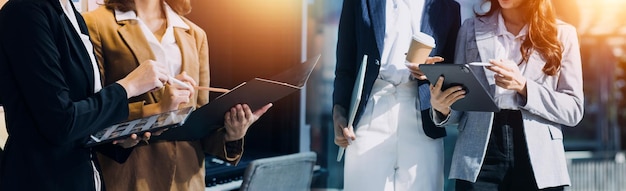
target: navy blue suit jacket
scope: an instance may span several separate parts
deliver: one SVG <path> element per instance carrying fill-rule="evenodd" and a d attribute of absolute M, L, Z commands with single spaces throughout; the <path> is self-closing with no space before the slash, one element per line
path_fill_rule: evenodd
<path fill-rule="evenodd" d="M 385 0 L 344 0 L 339 27 L 337 54 L 333 98 L 333 104 L 349 109 L 352 91 L 358 68 L 364 55 L 368 54 L 368 58 L 362 97 L 358 108 L 354 122 L 355 126 L 359 122 L 375 81 L 379 72 L 385 32 Z M 434 37 L 437 46 L 433 50 L 430 56 L 441 56 L 447 61 L 453 62 L 456 39 L 460 24 L 460 5 L 453 0 L 425 0 L 425 4 L 422 19 L 421 31 Z M 427 81 L 420 81 L 418 90 L 420 102 L 420 107 L 425 133 L 432 138 L 437 138 L 445 136 L 445 129 L 436 127 L 430 119 L 428 110 L 430 106 L 430 95 Z"/>
<path fill-rule="evenodd" d="M 88 54 L 78 34 L 64 13 L 58 0 L 10 0 L 0 11 L 0 83 L 0 96 L 5 110 L 7 129 L 9 136 L 5 146 L 5 151 L 0 166 L 0 190 L 48 190 L 81 191 L 94 190 L 94 174 L 91 162 L 92 150 L 83 146 L 89 135 L 114 123 L 125 120 L 128 116 L 128 104 L 126 91 L 118 84 L 111 85 L 94 94 L 94 81 L 93 68 Z M 83 34 L 87 34 L 87 28 L 80 14 L 74 11 Z M 112 156 L 118 146 L 109 145 L 108 149 L 103 147 L 102 151 Z M 119 162 L 130 154 L 121 148 Z"/>

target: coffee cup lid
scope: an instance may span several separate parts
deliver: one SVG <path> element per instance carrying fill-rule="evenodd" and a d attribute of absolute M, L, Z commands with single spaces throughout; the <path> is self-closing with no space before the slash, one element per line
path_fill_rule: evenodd
<path fill-rule="evenodd" d="M 433 47 L 434 48 L 436 44 L 435 45 L 435 41 L 433 37 L 429 35 L 422 32 L 419 32 L 413 35 L 413 39 L 414 39 L 419 42 L 427 46 Z"/>

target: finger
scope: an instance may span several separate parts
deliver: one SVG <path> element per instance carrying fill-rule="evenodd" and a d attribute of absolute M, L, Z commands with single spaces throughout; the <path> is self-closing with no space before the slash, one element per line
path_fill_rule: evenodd
<path fill-rule="evenodd" d="M 409 69 L 413 71 L 413 70 L 417 70 L 419 68 L 418 65 L 419 64 L 411 63 L 405 63 L 405 66 Z"/>
<path fill-rule="evenodd" d="M 442 62 L 444 59 L 443 58 L 439 56 L 434 56 L 436 57 L 430 57 L 426 60 L 425 64 L 433 64 L 437 62 Z"/>
<path fill-rule="evenodd" d="M 159 88 L 161 88 L 168 82 L 169 78 L 167 75 L 168 74 L 162 73 L 157 73 L 155 74 L 157 79 L 160 84 Z"/>
<path fill-rule="evenodd" d="M 237 104 L 237 116 L 240 122 L 241 121 L 242 121 L 246 119 L 245 117 L 245 113 L 242 105 L 241 104 Z"/>
<path fill-rule="evenodd" d="M 247 104 L 243 104 L 243 108 L 246 120 L 247 119 L 252 119 L 253 115 L 253 114 L 250 108 Z"/>
<path fill-rule="evenodd" d="M 231 113 L 233 112 L 226 112 L 225 117 L 224 115 L 225 120 L 225 124 L 230 124 L 232 119 L 231 118 Z"/>
<path fill-rule="evenodd" d="M 128 139 L 131 140 L 136 140 L 137 139 L 137 135 L 135 134 L 131 134 Z"/>
<path fill-rule="evenodd" d="M 190 97 L 188 96 L 192 95 L 192 91 L 188 90 L 189 89 L 182 90 L 178 89 L 180 90 L 176 90 L 176 95 L 182 97 Z"/>
<path fill-rule="evenodd" d="M 237 112 L 235 107 L 233 107 L 232 109 L 231 107 L 230 116 L 231 122 L 233 122 L 233 123 L 237 121 Z"/>
<path fill-rule="evenodd" d="M 190 83 L 193 86 L 197 86 L 197 82 L 190 76 L 184 71 L 179 75 L 181 77 L 179 78 L 178 79 L 184 82 Z"/>
<path fill-rule="evenodd" d="M 464 90 L 462 86 L 454 86 L 452 87 L 451 87 L 442 92 L 442 95 L 446 96 L 444 97 L 449 97 L 451 95 L 456 92 Z"/>
<path fill-rule="evenodd" d="M 172 98 L 172 103 L 177 104 L 177 106 L 181 104 L 186 104 L 190 102 L 190 99 L 188 95 L 186 94 L 180 94 L 182 95 L 177 95 Z"/>
<path fill-rule="evenodd" d="M 444 79 L 444 77 L 442 76 L 440 76 L 435 84 L 434 88 L 433 90 L 437 92 L 440 92 L 441 90 Z"/>
<path fill-rule="evenodd" d="M 455 91 L 451 93 L 445 97 L 443 102 L 447 104 L 452 105 L 457 99 L 458 101 L 458 97 L 463 96 L 465 96 L 466 93 L 467 92 L 461 89 L 462 90 Z M 450 89 L 452 89 L 451 87 Z"/>
<path fill-rule="evenodd" d="M 142 138 L 142 140 L 146 141 L 150 139 L 151 135 L 152 135 L 151 132 L 145 132 Z"/>
<path fill-rule="evenodd" d="M 345 138 L 349 140 L 348 142 L 351 142 L 351 140 L 355 140 L 355 136 L 353 131 L 350 129 L 354 129 L 349 127 L 347 128 L 343 128 L 342 130 Z"/>
<path fill-rule="evenodd" d="M 257 110 L 253 112 L 254 115 L 258 117 L 262 116 L 267 110 L 273 106 L 273 103 L 268 103 L 268 104 Z"/>
<path fill-rule="evenodd" d="M 237 108 L 235 107 L 231 108 L 230 109 L 230 119 L 232 123 L 233 121 L 233 123 L 238 121 L 237 116 Z"/>
<path fill-rule="evenodd" d="M 502 67 L 504 66 L 502 62 L 500 60 L 490 59 L 489 62 L 490 64 L 491 62 L 492 66 Z"/>
<path fill-rule="evenodd" d="M 438 56 L 433 56 L 435 57 L 431 57 L 433 58 L 435 62 L 440 62 L 446 60 L 442 57 Z"/>

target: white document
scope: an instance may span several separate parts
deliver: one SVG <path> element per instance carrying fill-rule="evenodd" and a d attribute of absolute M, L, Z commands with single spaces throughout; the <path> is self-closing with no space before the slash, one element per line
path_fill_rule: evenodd
<path fill-rule="evenodd" d="M 367 60 L 368 56 L 364 55 L 362 62 L 356 77 L 355 82 L 353 89 L 352 94 L 350 105 L 348 112 L 348 122 L 347 127 L 353 126 L 353 124 L 359 104 L 361 100 L 362 92 L 367 64 Z M 337 159 L 338 163 L 342 159 L 345 149 L 344 147 L 340 147 L 338 152 Z M 348 142 L 351 143 L 351 139 L 348 139 Z"/>

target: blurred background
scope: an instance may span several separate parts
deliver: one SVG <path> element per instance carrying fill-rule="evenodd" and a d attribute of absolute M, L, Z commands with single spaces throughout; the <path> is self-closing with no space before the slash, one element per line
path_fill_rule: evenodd
<path fill-rule="evenodd" d="M 255 77 L 269 77 L 321 54 L 321 58 L 304 89 L 274 103 L 274 107 L 253 126 L 247 135 L 244 158 L 238 167 L 220 165 L 214 158 L 207 158 L 207 189 L 220 190 L 214 186 L 240 179 L 243 170 L 249 161 L 260 158 L 310 151 L 317 152 L 317 163 L 311 185 L 312 190 L 342 190 L 343 162 L 336 162 L 337 147 L 333 142 L 331 110 L 338 22 L 343 0 L 192 0 L 193 10 L 187 17 L 205 30 L 209 39 L 212 86 L 230 88 Z M 566 190 L 626 190 L 626 158 L 623 151 L 626 146 L 626 19 L 626 0 L 553 0 L 559 18 L 575 26 L 578 31 L 583 63 L 585 102 L 584 120 L 575 127 L 564 128 L 564 141 L 572 185 Z M 481 4 L 483 0 L 457 0 L 461 5 L 463 19 L 474 17 L 473 8 Z M 445 139 L 446 161 L 448 165 L 457 132 L 455 128 L 448 128 L 448 135 Z M 99 2 L 95 0 L 72 0 L 79 9 L 86 11 L 96 8 Z M 453 181 L 446 181 L 446 190 L 453 190 Z M 0 128 L 0 144 L 6 140 L 6 136 Z M 0 127 L 3 125 L 3 113 L 0 113 Z M 0 0 L 0 6 L 7 1 Z"/>

